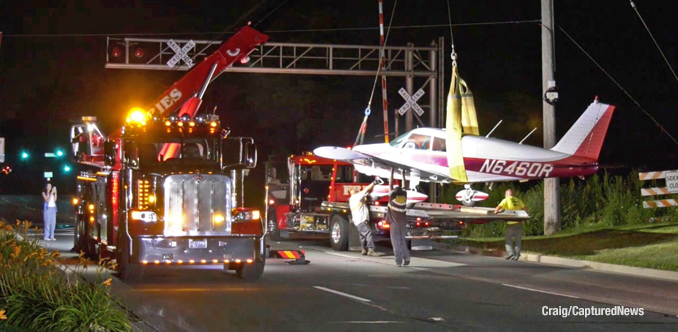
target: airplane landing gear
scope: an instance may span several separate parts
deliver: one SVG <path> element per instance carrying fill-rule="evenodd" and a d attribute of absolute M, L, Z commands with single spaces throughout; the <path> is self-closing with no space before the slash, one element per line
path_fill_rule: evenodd
<path fill-rule="evenodd" d="M 456 193 L 456 199 L 460 201 L 463 205 L 468 206 L 474 206 L 476 202 L 486 200 L 489 196 L 486 192 L 479 191 L 472 189 L 470 184 L 465 184 L 464 187 L 466 188 Z"/>

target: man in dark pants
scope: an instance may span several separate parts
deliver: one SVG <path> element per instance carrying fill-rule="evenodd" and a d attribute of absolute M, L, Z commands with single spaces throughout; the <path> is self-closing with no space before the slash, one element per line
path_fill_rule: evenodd
<path fill-rule="evenodd" d="M 349 205 L 353 222 L 359 231 L 362 250 L 362 255 L 375 256 L 380 256 L 379 253 L 375 252 L 375 246 L 369 224 L 369 211 L 366 202 L 368 193 L 371 192 L 376 184 L 376 181 L 374 181 L 362 191 L 355 189 L 350 189 L 351 196 L 349 199 Z"/>
<path fill-rule="evenodd" d="M 401 267 L 403 264 L 407 266 L 410 262 L 410 254 L 406 244 L 407 228 L 406 211 L 407 193 L 399 186 L 394 186 L 393 174 L 395 170 L 391 169 L 391 173 L 389 185 L 390 193 L 387 214 L 387 220 L 390 226 L 390 236 L 395 256 L 396 266 Z M 401 172 L 403 181 L 403 187 L 405 184 L 405 179 L 404 172 Z"/>

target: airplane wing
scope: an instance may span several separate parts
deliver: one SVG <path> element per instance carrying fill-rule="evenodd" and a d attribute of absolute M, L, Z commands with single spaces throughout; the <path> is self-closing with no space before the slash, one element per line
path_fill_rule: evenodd
<path fill-rule="evenodd" d="M 343 161 L 371 169 L 369 173 L 361 172 L 368 175 L 372 175 L 384 178 L 389 178 L 391 168 L 397 170 L 393 177 L 400 179 L 399 169 L 405 170 L 405 174 L 408 180 L 414 177 L 418 178 L 422 181 L 429 182 L 449 183 L 453 180 L 448 176 L 417 168 L 401 163 L 381 158 L 341 147 L 327 146 L 317 148 L 312 152 L 319 157 Z"/>

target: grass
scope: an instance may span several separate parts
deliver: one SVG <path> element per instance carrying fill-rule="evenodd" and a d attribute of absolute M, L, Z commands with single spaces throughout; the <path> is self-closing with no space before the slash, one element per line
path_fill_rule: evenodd
<path fill-rule="evenodd" d="M 527 252 L 607 263 L 650 268 L 678 271 L 678 223 L 663 223 L 650 225 L 628 225 L 611 227 L 570 230 L 551 236 L 523 236 L 522 251 Z M 504 250 L 504 237 L 493 237 L 491 238 L 464 238 L 449 242 L 487 250 Z"/>
<path fill-rule="evenodd" d="M 581 259 L 599 262 L 639 267 L 665 270 L 678 271 L 678 236 L 672 241 L 659 243 L 642 246 L 613 249 L 604 249 L 599 251 L 594 255 L 574 257 L 573 258 Z"/>

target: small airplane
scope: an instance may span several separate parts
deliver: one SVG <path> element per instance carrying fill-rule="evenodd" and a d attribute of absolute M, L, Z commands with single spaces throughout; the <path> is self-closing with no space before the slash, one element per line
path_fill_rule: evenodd
<path fill-rule="evenodd" d="M 446 129 L 434 128 L 417 128 L 400 136 L 388 143 L 358 145 L 352 148 L 326 146 L 315 149 L 314 154 L 321 157 L 339 160 L 354 164 L 357 171 L 364 174 L 381 178 L 389 178 L 391 169 L 403 170 L 410 189 L 414 188 L 420 182 L 465 184 L 465 188 L 455 197 L 467 206 L 488 198 L 488 194 L 471 189 L 471 183 L 482 183 L 508 181 L 525 181 L 535 179 L 567 177 L 581 177 L 596 173 L 599 167 L 598 160 L 601 149 L 615 106 L 598 102 L 596 98 L 565 135 L 552 149 L 547 149 L 489 137 L 460 133 L 460 144 L 450 144 L 455 138 L 450 136 L 449 121 Z M 397 175 L 396 179 L 402 180 L 402 176 Z"/>

